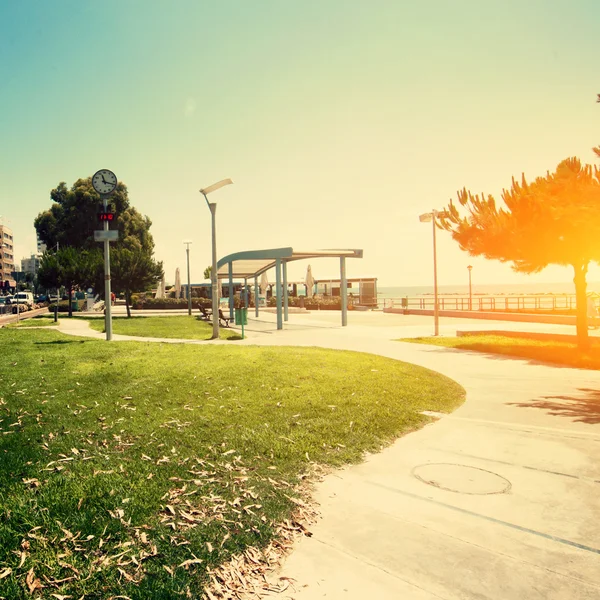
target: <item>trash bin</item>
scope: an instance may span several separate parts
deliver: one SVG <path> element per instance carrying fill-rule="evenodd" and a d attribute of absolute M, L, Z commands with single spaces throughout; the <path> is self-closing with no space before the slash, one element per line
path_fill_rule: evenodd
<path fill-rule="evenodd" d="M 76 312 L 78 309 L 78 302 L 75 298 L 74 300 L 71 300 L 71 308 L 73 312 Z"/>
<path fill-rule="evenodd" d="M 236 308 L 235 311 L 235 324 L 238 325 L 247 325 L 247 308 L 243 307 L 244 308 Z"/>

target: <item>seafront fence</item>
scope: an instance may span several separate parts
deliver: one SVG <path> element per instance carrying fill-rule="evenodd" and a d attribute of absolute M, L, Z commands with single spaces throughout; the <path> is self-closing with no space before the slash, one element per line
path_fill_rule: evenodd
<path fill-rule="evenodd" d="M 488 295 L 460 296 L 453 295 L 445 296 L 439 295 L 438 300 L 440 310 L 483 311 L 524 312 L 532 311 L 557 312 L 567 312 L 574 311 L 576 307 L 576 299 L 574 294 L 544 294 L 542 295 Z M 410 310 L 434 310 L 434 295 L 408 296 L 392 298 L 383 298 L 383 308 L 394 308 Z"/>

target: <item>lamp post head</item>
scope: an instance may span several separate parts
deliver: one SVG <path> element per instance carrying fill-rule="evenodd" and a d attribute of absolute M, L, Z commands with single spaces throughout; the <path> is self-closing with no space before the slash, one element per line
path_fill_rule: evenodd
<path fill-rule="evenodd" d="M 473 267 L 471 266 L 473 265 L 468 265 L 467 268 L 470 272 L 471 271 Z"/>
<path fill-rule="evenodd" d="M 449 216 L 449 213 L 445 210 L 439 211 L 434 209 L 431 212 L 425 213 L 419 216 L 419 222 L 431 222 L 434 217 L 445 218 Z"/>
<path fill-rule="evenodd" d="M 227 178 L 200 190 L 201 193 L 205 196 L 227 185 L 233 184 L 231 179 Z"/>

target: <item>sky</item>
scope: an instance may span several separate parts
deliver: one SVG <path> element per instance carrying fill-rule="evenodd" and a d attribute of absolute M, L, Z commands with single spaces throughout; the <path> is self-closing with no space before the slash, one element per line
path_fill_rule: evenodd
<path fill-rule="evenodd" d="M 50 190 L 63 180 L 69 185 L 106 167 L 128 186 L 130 202 L 151 219 L 157 259 L 163 260 L 167 282 L 174 282 L 176 267 L 186 272 L 185 240 L 190 240 L 191 281 L 200 283 L 211 260 L 210 213 L 198 190 L 227 177 L 235 182 L 210 196 L 217 204 L 217 256 L 245 250 L 291 246 L 296 249 L 362 248 L 365 258 L 347 261 L 347 277 L 377 277 L 380 286 L 431 285 L 433 277 L 431 225 L 418 222 L 421 213 L 444 208 L 460 188 L 499 195 L 515 176 L 540 177 L 570 155 L 593 164 L 592 147 L 600 144 L 600 106 L 595 101 L 600 85 L 598 74 L 600 4 L 595 0 L 426 0 L 411 3 L 398 0 L 228 0 L 212 1 L 104 0 L 100 2 L 30 0 L 26 2 L 0 2 L 0 213 L 3 223 L 13 229 L 17 259 L 35 252 L 34 217 L 51 206 Z M 476 284 L 572 281 L 572 273 L 567 267 L 549 267 L 536 277 L 513 273 L 509 265 L 466 255 L 444 231 L 437 233 L 439 285 L 467 285 L 469 264 Z M 339 261 L 319 258 L 311 263 L 315 279 L 339 276 Z M 288 268 L 289 280 L 304 280 L 307 264 L 300 260 Z M 600 281 L 600 267 L 590 268 L 589 281 Z"/>

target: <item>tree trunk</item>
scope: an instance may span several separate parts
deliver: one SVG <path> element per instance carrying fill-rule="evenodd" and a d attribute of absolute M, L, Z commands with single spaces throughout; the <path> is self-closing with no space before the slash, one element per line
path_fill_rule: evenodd
<path fill-rule="evenodd" d="M 72 288 L 73 287 L 69 286 L 68 301 L 68 314 L 69 318 L 72 318 Z"/>
<path fill-rule="evenodd" d="M 126 303 L 127 317 L 131 319 L 130 305 L 131 301 L 130 296 L 131 296 L 130 291 L 126 289 L 125 292 L 125 299 Z"/>
<path fill-rule="evenodd" d="M 575 274 L 573 280 L 575 285 L 576 297 L 576 322 L 577 342 L 580 350 L 584 350 L 589 348 L 588 324 L 587 313 L 587 298 L 586 294 L 587 288 L 586 276 L 588 267 L 587 263 L 580 265 L 573 265 Z"/>

